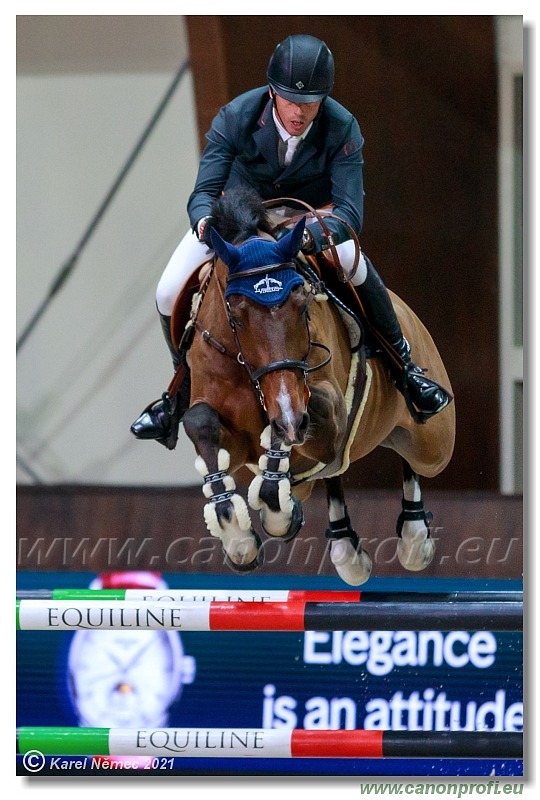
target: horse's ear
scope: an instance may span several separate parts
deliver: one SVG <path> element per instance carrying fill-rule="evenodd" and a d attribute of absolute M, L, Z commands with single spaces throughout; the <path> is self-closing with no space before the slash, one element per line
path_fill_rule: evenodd
<path fill-rule="evenodd" d="M 295 226 L 293 230 L 279 240 L 277 244 L 279 250 L 285 262 L 291 261 L 297 254 L 301 248 L 303 235 L 305 226 L 306 217 L 304 215 Z"/>
<path fill-rule="evenodd" d="M 211 228 L 210 232 L 210 236 L 213 248 L 217 255 L 225 264 L 229 268 L 237 265 L 240 259 L 240 252 L 238 248 L 224 240 L 220 235 L 215 228 Z"/>

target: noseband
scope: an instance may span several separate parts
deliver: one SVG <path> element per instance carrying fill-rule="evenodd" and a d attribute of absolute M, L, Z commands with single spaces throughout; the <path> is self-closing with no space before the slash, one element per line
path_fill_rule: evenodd
<path fill-rule="evenodd" d="M 253 368 L 246 360 L 243 354 L 237 331 L 236 325 L 232 316 L 229 302 L 226 301 L 227 318 L 233 334 L 238 351 L 237 359 L 246 369 L 255 389 L 262 407 L 266 410 L 266 405 L 259 379 L 272 372 L 286 370 L 300 370 L 303 374 L 306 407 L 310 396 L 307 380 L 308 374 L 322 368 L 329 363 L 332 357 L 332 353 L 326 345 L 312 340 L 309 324 L 309 314 L 305 315 L 308 346 L 306 354 L 303 359 L 284 359 L 270 363 L 257 369 Z M 285 269 L 298 270 L 294 262 L 289 263 L 264 266 L 238 272 L 227 277 L 227 285 L 238 279 L 274 272 Z M 311 350 L 316 347 L 322 349 L 328 354 L 322 362 L 312 367 L 308 366 L 308 360 Z"/>

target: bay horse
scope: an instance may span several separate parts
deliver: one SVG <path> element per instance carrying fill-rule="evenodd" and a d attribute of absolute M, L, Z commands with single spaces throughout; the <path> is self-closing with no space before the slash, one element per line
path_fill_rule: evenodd
<path fill-rule="evenodd" d="M 330 558 L 342 580 L 351 585 L 362 585 L 371 575 L 372 563 L 349 519 L 341 478 L 350 464 L 382 445 L 399 454 L 403 468 L 402 508 L 397 523 L 397 555 L 404 569 L 422 571 L 433 559 L 435 545 L 430 535 L 430 516 L 424 509 L 419 476 L 431 478 L 445 469 L 453 453 L 455 434 L 454 403 L 422 424 L 414 420 L 401 393 L 395 388 L 383 359 L 370 356 L 361 321 L 327 286 L 327 276 L 319 274 L 299 255 L 306 218 L 277 240 L 266 204 L 254 193 L 229 191 L 215 202 L 211 238 L 216 256 L 192 304 L 190 323 L 193 339 L 187 359 L 191 372 L 191 400 L 182 424 L 197 453 L 195 465 L 204 481 L 204 521 L 211 535 L 220 538 L 227 563 L 238 572 L 248 572 L 259 566 L 264 548 L 251 520 L 249 507 L 258 513 L 265 535 L 290 542 L 304 524 L 302 504 L 309 498 L 316 480 L 324 480 L 328 500 Z M 451 390 L 448 375 L 429 332 L 407 304 L 390 292 L 402 330 L 410 345 L 414 362 L 429 367 L 429 377 Z M 254 475 L 247 492 L 247 503 L 238 491 L 233 475 L 246 466 Z"/>

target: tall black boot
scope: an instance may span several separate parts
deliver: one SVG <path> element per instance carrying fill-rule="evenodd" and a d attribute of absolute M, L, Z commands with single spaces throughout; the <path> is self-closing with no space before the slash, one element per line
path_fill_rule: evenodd
<path fill-rule="evenodd" d="M 453 398 L 441 385 L 424 377 L 425 370 L 415 365 L 411 359 L 409 344 L 403 335 L 401 328 L 387 290 L 371 262 L 364 254 L 367 267 L 367 277 L 363 284 L 355 287 L 360 299 L 369 324 L 374 330 L 375 338 L 379 333 L 382 338 L 383 349 L 387 351 L 389 366 L 396 387 L 404 396 L 408 407 L 415 421 L 422 423 L 445 408 Z"/>
<path fill-rule="evenodd" d="M 177 393 L 173 398 L 165 391 L 160 399 L 149 404 L 131 426 L 131 431 L 137 439 L 154 439 L 172 451 L 177 444 L 179 424 L 183 415 L 189 406 L 190 398 L 190 372 L 186 357 L 189 346 L 176 348 L 172 340 L 171 329 L 171 317 L 158 312 L 165 340 L 171 354 L 175 373 L 181 368 L 185 371 Z"/>

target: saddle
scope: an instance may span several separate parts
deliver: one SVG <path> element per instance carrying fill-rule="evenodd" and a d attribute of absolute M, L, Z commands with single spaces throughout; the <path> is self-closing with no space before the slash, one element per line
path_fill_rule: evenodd
<path fill-rule="evenodd" d="M 171 337 L 175 347 L 180 350 L 182 340 L 185 334 L 186 328 L 191 316 L 191 312 L 195 295 L 201 290 L 209 276 L 212 265 L 212 261 L 207 261 L 193 272 L 176 299 L 171 318 Z"/>

